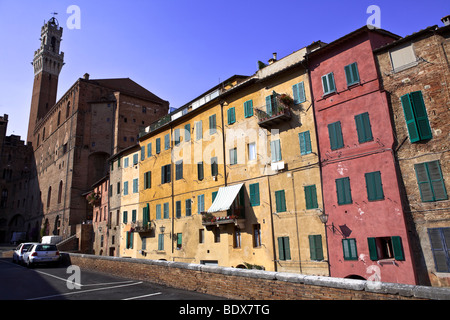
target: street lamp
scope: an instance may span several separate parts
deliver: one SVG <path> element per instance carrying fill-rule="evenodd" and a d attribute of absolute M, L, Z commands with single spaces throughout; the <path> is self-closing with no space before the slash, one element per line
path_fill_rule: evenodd
<path fill-rule="evenodd" d="M 165 228 L 165 226 L 160 226 L 160 231 L 163 235 L 164 234 Z"/>

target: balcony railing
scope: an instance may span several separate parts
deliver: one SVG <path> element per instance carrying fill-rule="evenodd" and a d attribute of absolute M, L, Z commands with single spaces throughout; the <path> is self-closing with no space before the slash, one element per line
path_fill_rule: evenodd
<path fill-rule="evenodd" d="M 202 225 L 207 227 L 210 226 L 216 226 L 230 224 L 234 224 L 239 226 L 242 228 L 244 227 L 245 219 L 244 208 L 239 207 L 235 207 L 227 211 L 223 211 L 217 212 L 213 214 L 212 213 L 202 212 Z"/>
<path fill-rule="evenodd" d="M 258 124 L 260 127 L 267 128 L 271 127 L 285 121 L 289 121 L 291 118 L 291 111 L 290 107 L 291 103 L 289 102 L 283 101 L 280 95 L 275 95 L 271 100 L 270 105 L 266 105 L 255 109 L 258 120 Z"/>
<path fill-rule="evenodd" d="M 151 232 L 155 229 L 154 228 L 152 225 L 151 221 L 136 221 L 133 226 L 135 232 L 140 233 L 146 233 Z"/>

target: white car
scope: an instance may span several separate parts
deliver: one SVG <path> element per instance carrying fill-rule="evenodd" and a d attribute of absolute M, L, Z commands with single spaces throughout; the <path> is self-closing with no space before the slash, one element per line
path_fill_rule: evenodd
<path fill-rule="evenodd" d="M 23 261 L 27 266 L 31 268 L 37 264 L 58 264 L 60 261 L 60 254 L 55 244 L 45 244 L 39 243 L 33 245 L 28 251 L 24 253 Z"/>
<path fill-rule="evenodd" d="M 16 247 L 14 251 L 13 252 L 13 263 L 23 264 L 23 255 L 35 244 L 39 244 L 37 243 L 33 243 L 29 242 L 31 243 L 22 243 Z"/>

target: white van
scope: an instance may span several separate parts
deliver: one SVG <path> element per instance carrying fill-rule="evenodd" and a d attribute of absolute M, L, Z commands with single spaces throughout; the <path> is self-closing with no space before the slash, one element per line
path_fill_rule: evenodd
<path fill-rule="evenodd" d="M 60 236 L 43 236 L 41 242 L 43 244 L 57 244 L 62 241 L 62 237 Z"/>

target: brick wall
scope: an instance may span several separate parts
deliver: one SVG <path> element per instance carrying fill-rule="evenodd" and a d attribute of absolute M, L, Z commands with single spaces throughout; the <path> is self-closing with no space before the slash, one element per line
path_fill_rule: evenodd
<path fill-rule="evenodd" d="M 375 300 L 450 299 L 450 289 L 387 283 L 378 283 L 361 280 L 335 278 L 316 276 L 308 276 L 299 274 L 230 268 L 175 262 L 107 257 L 77 254 L 63 254 L 70 259 L 70 263 L 81 268 L 142 281 L 146 281 L 171 287 L 189 290 L 234 299 L 255 300 L 313 300 L 317 299 L 340 300 L 357 300 L 368 299 Z"/>

